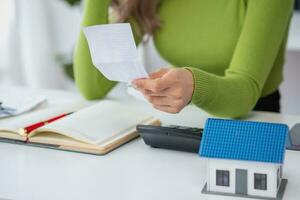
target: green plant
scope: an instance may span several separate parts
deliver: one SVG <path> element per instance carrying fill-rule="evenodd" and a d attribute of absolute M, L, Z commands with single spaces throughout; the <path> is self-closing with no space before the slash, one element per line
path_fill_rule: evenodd
<path fill-rule="evenodd" d="M 81 0 L 63 0 L 66 2 L 70 5 L 73 6 L 79 4 Z"/>
<path fill-rule="evenodd" d="M 60 54 L 56 55 L 56 60 L 63 68 L 64 73 L 71 79 L 74 80 L 73 67 L 72 57 L 72 53 L 67 55 L 63 54 Z"/>
<path fill-rule="evenodd" d="M 58 55 L 56 56 L 56 60 L 62 65 L 64 72 L 70 79 L 74 80 L 73 70 L 72 53 L 70 57 L 70 55 Z M 72 6 L 76 6 L 80 4 L 81 0 L 64 0 L 68 5 Z"/>

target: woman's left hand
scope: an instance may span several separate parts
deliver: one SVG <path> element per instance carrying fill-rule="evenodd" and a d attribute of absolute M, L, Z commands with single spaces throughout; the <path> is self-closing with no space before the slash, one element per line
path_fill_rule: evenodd
<path fill-rule="evenodd" d="M 181 111 L 191 100 L 193 94 L 194 88 L 194 81 L 192 72 L 186 69 L 175 68 L 171 69 L 161 69 L 160 71 L 152 73 L 149 78 L 145 79 L 137 79 L 133 81 L 133 85 L 140 91 L 141 91 L 147 100 L 152 103 L 154 108 L 163 111 L 170 113 L 177 113 Z"/>

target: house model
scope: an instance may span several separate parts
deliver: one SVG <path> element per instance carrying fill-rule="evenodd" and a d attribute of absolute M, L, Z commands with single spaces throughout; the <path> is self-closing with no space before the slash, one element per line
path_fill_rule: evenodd
<path fill-rule="evenodd" d="M 206 122 L 199 152 L 200 156 L 206 159 L 207 163 L 207 182 L 203 188 L 202 193 L 216 194 L 245 197 L 250 197 L 264 199 L 281 199 L 288 180 L 282 178 L 282 170 L 285 154 L 285 142 L 289 130 L 286 124 L 282 124 L 234 120 L 214 119 L 208 119 Z"/>

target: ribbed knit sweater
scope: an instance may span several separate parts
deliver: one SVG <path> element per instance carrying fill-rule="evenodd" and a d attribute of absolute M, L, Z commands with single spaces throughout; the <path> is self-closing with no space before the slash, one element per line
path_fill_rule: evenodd
<path fill-rule="evenodd" d="M 161 56 L 175 67 L 186 67 L 192 71 L 195 83 L 195 87 L 192 99 L 192 103 L 211 114 L 226 117 L 240 117 L 251 111 L 259 98 L 268 95 L 277 90 L 282 80 L 285 49 L 289 23 L 293 6 L 293 0 L 165 0 L 161 0 L 157 13 L 161 22 L 161 26 L 153 35 L 155 46 Z M 86 39 L 81 31 L 76 47 L 74 57 L 74 69 L 76 82 L 82 94 L 88 99 L 96 99 L 103 98 L 112 88 L 116 83 L 108 80 L 93 66 Z M 87 26 L 108 23 L 108 10 L 111 0 L 86 0 L 85 2 L 82 26 Z M 130 20 L 135 33 L 139 32 L 139 27 L 135 20 Z M 139 35 L 135 34 L 136 42 L 140 40 Z"/>

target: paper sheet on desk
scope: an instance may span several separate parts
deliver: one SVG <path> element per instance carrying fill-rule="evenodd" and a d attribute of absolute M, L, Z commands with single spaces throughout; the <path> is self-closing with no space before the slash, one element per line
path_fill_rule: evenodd
<path fill-rule="evenodd" d="M 133 36 L 131 28 L 129 23 L 120 23 L 118 24 L 113 24 L 99 25 L 87 27 L 83 29 L 85 35 L 87 39 L 93 63 L 96 67 L 107 79 L 115 81 L 131 83 L 132 80 L 139 78 L 144 78 L 148 77 L 148 74 L 139 58 Z"/>
<path fill-rule="evenodd" d="M 13 92 L 8 92 L 6 93 L 1 93 L 0 96 L 0 102 L 3 104 L 1 105 L 4 109 L 0 109 L 0 119 L 2 118 L 19 115 L 23 113 L 27 112 L 37 107 L 47 101 L 46 96 L 42 95 L 31 96 L 27 96 L 20 94 L 16 94 Z M 9 110 L 6 109 L 7 107 Z"/>

